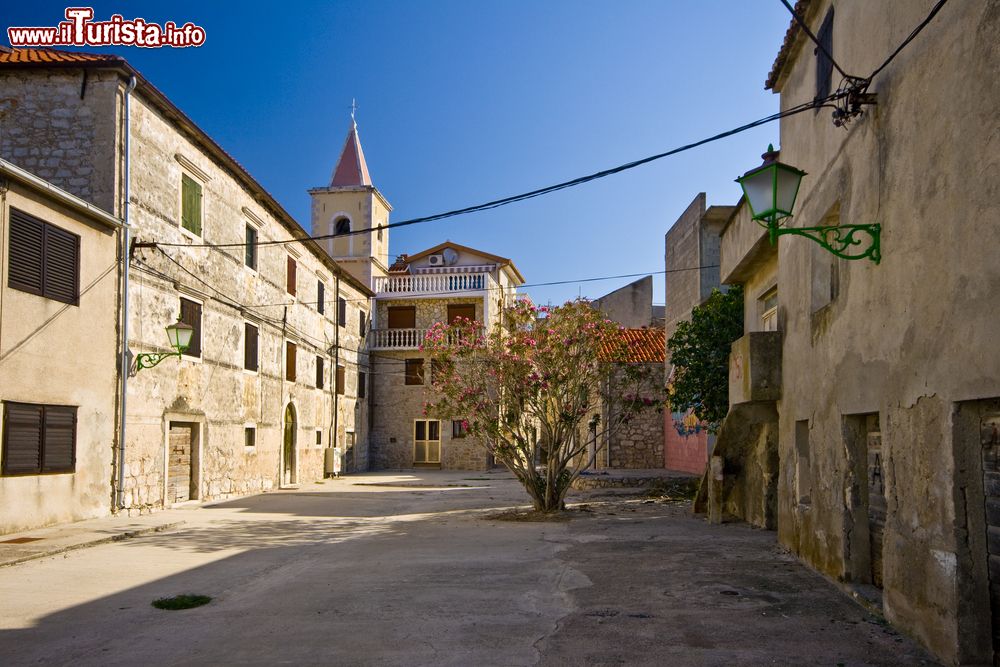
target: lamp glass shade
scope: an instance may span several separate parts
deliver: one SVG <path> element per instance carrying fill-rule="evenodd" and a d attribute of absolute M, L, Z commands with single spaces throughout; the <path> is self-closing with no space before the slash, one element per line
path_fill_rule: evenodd
<path fill-rule="evenodd" d="M 765 163 L 736 179 L 741 185 L 753 219 L 776 219 L 791 215 L 804 172 L 776 160 L 777 152 L 770 148 L 764 155 Z"/>
<path fill-rule="evenodd" d="M 183 322 L 178 322 L 166 327 L 166 329 L 170 346 L 182 352 L 189 347 L 193 333 L 193 327 Z"/>

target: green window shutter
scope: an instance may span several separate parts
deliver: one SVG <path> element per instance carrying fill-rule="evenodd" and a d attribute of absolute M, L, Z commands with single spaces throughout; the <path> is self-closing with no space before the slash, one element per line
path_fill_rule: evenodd
<path fill-rule="evenodd" d="M 198 236 L 201 236 L 202 230 L 202 189 L 200 184 L 185 174 L 182 174 L 182 226 L 189 231 Z"/>

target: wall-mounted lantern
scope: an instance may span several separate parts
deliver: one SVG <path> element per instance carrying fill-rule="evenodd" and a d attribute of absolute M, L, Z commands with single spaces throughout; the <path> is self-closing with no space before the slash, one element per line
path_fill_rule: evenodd
<path fill-rule="evenodd" d="M 776 244 L 778 236 L 788 234 L 800 235 L 811 239 L 835 255 L 847 259 L 858 259 L 869 258 L 878 265 L 880 258 L 880 224 L 806 227 L 782 227 L 784 219 L 791 216 L 801 180 L 806 173 L 791 166 L 777 161 L 778 153 L 770 144 L 766 153 L 762 155 L 764 163 L 735 180 L 741 185 L 753 219 L 767 229 L 772 245 Z M 863 245 L 865 234 L 868 238 L 868 246 Z"/>
<path fill-rule="evenodd" d="M 134 375 L 141 369 L 154 367 L 167 358 L 174 357 L 180 358 L 184 351 L 188 350 L 193 334 L 193 327 L 179 320 L 177 322 L 166 327 L 166 331 L 170 347 L 174 348 L 175 352 L 157 353 L 142 353 L 136 356 L 134 369 L 130 375 Z"/>

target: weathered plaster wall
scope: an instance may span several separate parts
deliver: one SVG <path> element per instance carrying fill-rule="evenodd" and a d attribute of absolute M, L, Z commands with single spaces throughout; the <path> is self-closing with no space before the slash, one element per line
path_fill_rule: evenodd
<path fill-rule="evenodd" d="M 117 232 L 81 217 L 10 180 L 6 191 L 0 186 L 0 379 L 0 400 L 77 407 L 75 472 L 0 477 L 0 534 L 105 515 L 110 512 L 112 458 L 116 432 L 115 417 L 118 292 Z M 10 206 L 80 236 L 80 305 L 69 305 L 8 287 L 9 211 Z"/>
<path fill-rule="evenodd" d="M 956 513 L 956 485 L 965 464 L 954 459 L 952 416 L 957 401 L 1000 396 L 1000 356 L 994 343 L 1000 300 L 1000 271 L 994 253 L 1000 242 L 1000 226 L 989 224 L 1000 216 L 1000 137 L 995 130 L 1000 91 L 999 5 L 981 0 L 948 7 L 871 85 L 879 101 L 845 131 L 833 126 L 826 112 L 802 114 L 781 120 L 781 160 L 806 171 L 792 225 L 817 225 L 834 217 L 841 222 L 882 224 L 882 263 L 836 261 L 805 239 L 784 236 L 779 242 L 779 293 L 785 312 L 784 397 L 779 406 L 781 472 L 778 527 L 780 540 L 819 570 L 841 578 L 850 570 L 846 504 L 850 460 L 841 431 L 845 415 L 879 413 L 882 424 L 882 460 L 887 506 L 884 546 L 884 599 L 887 618 L 921 639 L 946 662 L 989 659 L 974 622 L 960 616 L 955 572 L 978 572 L 976 586 L 985 589 L 984 571 L 975 569 L 955 527 L 966 524 Z M 870 72 L 897 46 L 927 13 L 928 3 L 837 2 L 833 54 L 849 72 Z M 780 83 L 782 109 L 813 98 L 816 68 L 811 48 L 802 48 Z M 830 2 L 810 4 L 810 20 L 817 26 Z M 800 502 L 802 485 L 810 486 L 809 503 Z M 796 447 L 796 422 L 808 424 L 801 434 Z"/>
<path fill-rule="evenodd" d="M 167 362 L 137 375 L 129 384 L 127 450 L 126 505 L 141 508 L 161 506 L 164 492 L 165 434 L 171 421 L 200 423 L 200 500 L 270 489 L 282 483 L 310 481 L 323 475 L 323 450 L 332 443 L 345 449 L 347 432 L 355 432 L 356 448 L 344 460 L 344 470 L 367 468 L 366 407 L 356 405 L 358 372 L 366 367 L 358 352 L 362 345 L 359 310 L 368 311 L 367 297 L 345 280 L 341 280 L 308 248 L 297 244 L 260 247 L 256 271 L 244 265 L 242 247 L 221 249 L 168 247 L 163 250 L 140 250 L 131 293 L 130 347 L 136 352 L 163 348 L 162 326 L 176 319 L 181 295 L 203 303 L 202 357 Z M 243 241 L 246 223 L 258 227 L 259 241 L 288 239 L 291 234 L 238 182 L 139 97 L 133 105 L 132 185 L 133 217 L 139 238 L 171 243 L 230 243 Z M 203 231 L 200 239 L 179 228 L 181 173 L 197 178 L 203 186 Z M 281 480 L 284 411 L 290 403 L 296 410 L 295 472 Z M 244 371 L 244 323 L 259 327 L 259 371 Z M 297 345 L 295 382 L 285 380 L 285 342 Z M 286 268 L 289 255 L 296 260 L 296 295 L 286 292 Z M 334 394 L 336 359 L 345 367 L 345 395 Z M 337 322 L 337 283 L 348 304 L 342 327 Z M 256 446 L 244 447 L 245 427 L 257 428 Z M 325 284 L 324 314 L 317 310 L 318 282 Z M 317 356 L 325 359 L 322 387 L 316 385 Z"/>
<path fill-rule="evenodd" d="M 653 286 L 652 276 L 647 276 L 614 291 L 593 301 L 592 306 L 602 311 L 606 317 L 628 328 L 638 328 L 652 326 L 652 308 Z"/>

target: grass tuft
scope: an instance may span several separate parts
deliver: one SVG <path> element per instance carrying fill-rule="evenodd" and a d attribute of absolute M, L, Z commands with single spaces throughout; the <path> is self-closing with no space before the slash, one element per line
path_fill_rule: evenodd
<path fill-rule="evenodd" d="M 181 610 L 193 608 L 207 604 L 213 599 L 209 596 L 190 594 L 177 595 L 177 596 L 161 598 L 154 600 L 151 604 L 158 609 L 171 610 Z"/>

